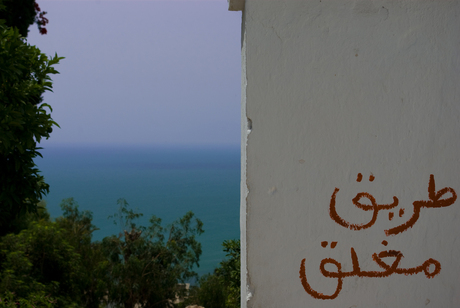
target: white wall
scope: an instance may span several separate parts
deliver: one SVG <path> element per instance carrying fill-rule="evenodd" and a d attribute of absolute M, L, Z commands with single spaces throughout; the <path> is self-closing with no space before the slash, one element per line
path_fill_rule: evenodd
<path fill-rule="evenodd" d="M 452 192 L 460 192 L 460 1 L 246 0 L 243 15 L 243 77 L 242 196 L 241 200 L 243 267 L 248 273 L 243 278 L 243 307 L 460 307 L 460 242 L 456 239 L 460 232 L 460 200 L 454 201 Z M 366 193 L 380 205 L 399 201 L 395 208 L 364 211 L 351 202 L 358 193 Z M 326 270 L 343 276 L 343 287 L 337 290 L 338 278 L 326 278 L 320 271 L 320 262 L 332 263 L 332 258 L 341 264 L 341 274 L 333 264 L 325 265 Z M 372 255 L 387 250 L 404 256 L 398 263 L 395 257 L 380 258 L 394 268 L 385 270 L 373 260 Z M 429 279 L 421 269 L 430 258 L 439 262 L 440 272 Z M 352 227 L 346 228 L 331 218 L 330 208 L 335 189 L 336 213 Z M 298 273 L 303 273 L 311 287 L 324 296 L 307 294 Z M 435 192 L 447 187 L 445 195 L 427 192 L 431 173 L 435 180 Z M 384 231 L 398 226 L 405 231 L 386 236 Z M 353 225 L 368 224 L 368 228 L 351 231 Z M 419 218 L 413 216 L 415 206 L 421 206 Z M 363 196 L 358 202 L 370 205 L 369 199 Z M 334 299 L 315 299 L 337 293 Z M 352 262 L 352 247 L 359 261 Z M 402 273 L 409 270 L 422 272 L 409 275 Z M 247 126 L 247 117 L 252 123 L 252 130 Z M 305 271 L 299 268 L 305 258 Z M 375 211 L 378 215 L 374 223 L 372 218 Z M 404 227 L 408 220 L 412 227 Z M 360 172 L 362 181 L 356 181 Z M 331 242 L 338 242 L 332 249 Z"/>

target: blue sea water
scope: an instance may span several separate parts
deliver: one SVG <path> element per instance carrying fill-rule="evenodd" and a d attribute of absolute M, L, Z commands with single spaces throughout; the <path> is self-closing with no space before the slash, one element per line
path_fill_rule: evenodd
<path fill-rule="evenodd" d="M 73 197 L 78 203 L 80 210 L 90 210 L 93 214 L 93 222 L 100 230 L 94 232 L 93 239 L 98 240 L 121 231 L 120 227 L 113 224 L 107 217 L 116 213 L 118 209 L 117 200 L 124 197 L 131 207 L 144 214 L 139 223 L 147 224 L 152 214 L 161 217 L 164 226 L 181 217 L 188 211 L 193 211 L 197 217 L 203 221 L 205 233 L 198 238 L 202 245 L 203 253 L 200 260 L 200 267 L 195 270 L 201 275 L 212 271 L 225 256 L 221 244 L 225 239 L 239 239 L 240 147 L 164 147 L 142 146 L 45 146 L 41 152 L 44 156 L 35 160 L 50 188 L 49 194 L 44 197 L 52 217 L 57 217 L 62 214 L 59 204 L 65 198 Z"/>

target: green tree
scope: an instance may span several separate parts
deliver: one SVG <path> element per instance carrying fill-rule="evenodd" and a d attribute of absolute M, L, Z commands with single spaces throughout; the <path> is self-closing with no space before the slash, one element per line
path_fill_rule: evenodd
<path fill-rule="evenodd" d="M 135 306 L 142 307 L 171 307 L 172 303 L 184 290 L 177 284 L 198 275 L 192 270 L 194 265 L 198 265 L 201 252 L 201 245 L 195 237 L 203 233 L 202 222 L 194 217 L 193 213 L 189 212 L 183 217 L 166 228 L 161 226 L 161 219 L 151 216 L 149 227 L 139 226 L 134 221 L 143 215 L 131 210 L 125 199 L 119 199 L 120 211 L 114 216 L 116 224 L 121 224 L 124 232 L 117 237 L 113 236 L 104 238 L 103 245 L 110 263 L 110 282 L 108 296 L 109 302 L 118 307 L 131 308 Z"/>
<path fill-rule="evenodd" d="M 59 73 L 53 68 L 62 58 L 56 56 L 49 58 L 37 48 L 27 44 L 16 28 L 10 28 L 0 25 L 0 210 L 2 214 L 0 218 L 0 236 L 12 230 L 11 222 L 28 212 L 37 213 L 37 206 L 43 195 L 49 191 L 49 185 L 45 183 L 33 160 L 36 156 L 40 156 L 38 144 L 43 138 L 48 139 L 53 126 L 59 126 L 53 120 L 49 112 L 51 108 L 48 104 L 42 103 L 42 94 L 46 91 L 51 91 L 52 85 L 50 75 Z"/>
<path fill-rule="evenodd" d="M 209 308 L 226 308 L 226 300 L 227 294 L 225 286 L 217 275 L 215 273 L 211 274 L 206 274 L 200 277 L 198 282 L 198 286 L 191 287 L 190 296 L 186 300 L 183 305 L 184 308 L 189 305 L 193 305 L 197 304 L 204 307 Z"/>
<path fill-rule="evenodd" d="M 38 294 L 47 294 L 56 299 L 55 307 L 71 307 L 78 306 L 80 296 L 79 281 L 79 275 L 81 268 L 81 258 L 72 245 L 67 242 L 65 234 L 62 229 L 58 227 L 56 223 L 40 220 L 31 223 L 30 227 L 17 234 L 9 234 L 3 237 L 0 242 L 0 294 L 13 291 L 18 298 L 29 299 Z"/>
<path fill-rule="evenodd" d="M 31 294 L 28 299 L 20 298 L 10 291 L 6 291 L 3 295 L 0 295 L 0 308 L 15 308 L 19 307 L 24 308 L 53 308 L 56 301 L 52 298 L 48 296 L 43 293 Z"/>
<path fill-rule="evenodd" d="M 30 226 L 32 222 L 41 221 L 39 220 L 45 221 L 49 221 L 50 217 L 49 213 L 46 207 L 46 200 L 41 200 L 37 205 L 37 212 L 33 213 L 34 212 L 28 212 L 24 215 L 16 218 L 10 222 L 11 228 L 8 230 L 12 233 L 18 234 L 21 231 L 26 229 Z"/>
<path fill-rule="evenodd" d="M 97 229 L 92 223 L 92 214 L 88 211 L 79 211 L 78 204 L 71 198 L 61 201 L 62 216 L 51 222 L 45 208 L 36 215 L 28 214 L 24 221 L 28 222 L 27 227 L 18 234 L 10 234 L 2 238 L 0 242 L 0 294 L 14 291 L 14 300 L 28 302 L 33 305 L 34 301 L 40 308 L 50 300 L 44 297 L 44 293 L 53 297 L 53 307 L 77 307 L 99 308 L 107 291 L 107 272 L 109 263 L 103 253 L 100 242 L 91 242 L 92 234 Z M 43 303 L 37 300 L 42 299 Z"/>
<path fill-rule="evenodd" d="M 88 211 L 80 211 L 73 198 L 62 200 L 61 207 L 64 215 L 51 222 L 45 206 L 35 214 L 27 213 L 21 222 L 22 228 L 18 234 L 10 233 L 0 238 L 0 307 L 13 307 L 18 304 L 22 307 L 78 307 L 97 308 L 109 304 L 116 307 L 171 307 L 177 296 L 184 296 L 185 290 L 178 284 L 197 276 L 192 267 L 198 264 L 201 253 L 201 245 L 195 237 L 202 233 L 202 223 L 190 212 L 168 227 L 162 227 L 160 218 L 153 216 L 148 227 L 137 225 L 135 221 L 143 215 L 130 209 L 128 203 L 123 199 L 119 200 L 120 210 L 114 217 L 122 227 L 122 233 L 118 236 L 107 237 L 101 242 L 92 242 L 92 234 L 97 229 L 92 222 L 92 213 Z"/>
<path fill-rule="evenodd" d="M 1 241 L 0 246 L 4 249 L 0 249 L 0 275 L 3 279 L 0 279 L 0 308 L 7 307 L 22 307 L 29 308 L 36 307 L 45 308 L 54 307 L 57 301 L 45 293 L 45 286 L 28 276 L 27 271 L 32 263 L 27 258 L 30 254 L 24 255 L 23 250 L 24 246 L 20 244 L 20 249 L 11 252 L 12 247 Z M 46 207 L 46 202 L 40 201 L 37 214 L 29 213 L 14 222 L 17 233 L 30 227 L 35 223 L 42 222 L 49 222 L 50 217 Z M 10 290 L 19 290 L 19 294 Z"/>
<path fill-rule="evenodd" d="M 199 280 L 198 286 L 192 288 L 190 295 L 184 304 L 184 305 L 193 304 L 198 304 L 207 308 L 240 308 L 240 240 L 227 240 L 223 242 L 223 249 L 226 253 L 227 258 L 220 263 L 220 267 L 216 268 L 213 274 L 207 274 L 201 277 Z"/>
<path fill-rule="evenodd" d="M 221 282 L 226 288 L 226 307 L 231 308 L 236 308 L 240 307 L 240 285 L 241 281 L 240 274 L 241 261 L 240 246 L 240 240 L 227 240 L 223 242 L 223 250 L 227 253 L 226 255 L 228 258 L 220 263 L 220 267 L 216 269 L 216 274 L 219 278 Z"/>
<path fill-rule="evenodd" d="M 67 242 L 74 248 L 76 253 L 80 256 L 80 268 L 78 274 L 78 287 L 80 296 L 79 301 L 80 305 L 89 308 L 98 308 L 107 293 L 108 271 L 109 262 L 103 253 L 101 242 L 97 241 L 93 243 L 92 238 L 93 231 L 100 230 L 92 224 L 92 213 L 89 211 L 80 211 L 78 204 L 73 198 L 63 199 L 60 205 L 63 212 L 62 216 L 56 219 L 56 223 L 63 232 Z"/>

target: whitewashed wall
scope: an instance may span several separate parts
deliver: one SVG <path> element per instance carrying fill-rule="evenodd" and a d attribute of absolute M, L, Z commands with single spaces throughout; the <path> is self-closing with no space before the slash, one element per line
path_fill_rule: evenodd
<path fill-rule="evenodd" d="M 243 307 L 460 307 L 460 200 L 456 200 L 456 192 L 460 194 L 460 1 L 245 0 L 243 13 L 242 80 L 243 135 L 242 140 L 242 196 L 241 200 L 243 265 Z M 231 1 L 238 8 L 243 1 Z"/>

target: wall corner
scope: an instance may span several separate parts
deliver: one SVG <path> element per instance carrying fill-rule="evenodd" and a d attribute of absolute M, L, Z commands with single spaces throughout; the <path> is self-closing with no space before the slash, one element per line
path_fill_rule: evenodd
<path fill-rule="evenodd" d="M 246 0 L 227 0 L 228 2 L 228 10 L 231 11 L 242 11 L 244 9 L 245 1 Z"/>

